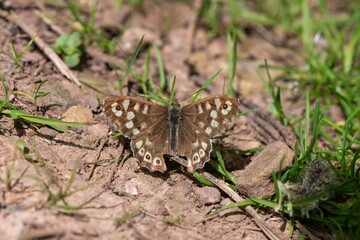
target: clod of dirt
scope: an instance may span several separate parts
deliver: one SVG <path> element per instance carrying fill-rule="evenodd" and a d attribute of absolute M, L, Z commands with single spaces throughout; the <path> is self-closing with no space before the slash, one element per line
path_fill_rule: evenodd
<path fill-rule="evenodd" d="M 150 213 L 156 215 L 161 215 L 163 216 L 168 215 L 168 212 L 165 206 L 165 204 L 164 200 L 156 196 L 155 196 L 149 200 L 147 200 L 144 206 L 145 209 Z"/>
<path fill-rule="evenodd" d="M 244 170 L 234 171 L 233 175 L 238 178 L 238 182 L 237 187 L 239 191 L 244 192 L 249 196 L 253 196 L 260 197 L 265 196 L 269 194 L 273 191 L 274 187 L 271 181 L 272 172 L 278 172 L 281 161 L 282 161 L 282 169 L 284 169 L 291 164 L 293 159 L 294 153 L 284 142 L 276 141 L 266 146 L 266 148 L 258 155 L 252 158 L 252 162 Z"/>
<path fill-rule="evenodd" d="M 93 122 L 93 116 L 91 110 L 88 108 L 80 106 L 73 106 L 67 110 L 63 115 L 63 121 L 72 122 L 90 123 Z"/>
<path fill-rule="evenodd" d="M 164 182 L 164 180 L 158 177 L 155 177 L 151 175 L 143 173 L 139 173 L 136 178 L 136 185 L 138 190 L 140 194 L 147 195 L 153 195 L 156 193 L 157 189 L 166 188 L 167 183 Z"/>
<path fill-rule="evenodd" d="M 101 109 L 100 106 L 100 104 L 98 100 L 95 95 L 90 94 L 86 94 L 81 98 L 80 103 L 84 106 L 90 108 L 93 113 L 99 113 Z"/>
<path fill-rule="evenodd" d="M 166 191 L 164 195 L 165 204 L 172 213 L 176 214 L 180 214 L 183 212 L 191 210 L 194 207 L 195 203 L 195 199 L 190 197 L 189 196 L 192 191 L 191 184 L 187 182 L 178 182 L 173 186 Z"/>
<path fill-rule="evenodd" d="M 53 139 L 58 133 L 59 135 L 59 132 L 53 129 L 46 126 L 39 128 L 39 133 L 40 133 L 42 137 L 46 137 L 48 139 Z"/>
<path fill-rule="evenodd" d="M 7 162 L 10 161 L 18 159 L 21 155 L 21 153 L 16 145 L 16 143 L 17 139 L 3 136 L 0 135 L 0 166 L 1 166 Z"/>
<path fill-rule="evenodd" d="M 221 195 L 220 191 L 217 188 L 206 186 L 204 187 L 203 187 L 195 189 L 195 193 L 197 194 L 199 202 L 205 205 L 219 203 L 221 200 Z"/>
<path fill-rule="evenodd" d="M 82 144 L 89 145 L 93 144 L 94 143 L 100 139 L 104 137 L 108 134 L 109 130 L 109 126 L 106 124 L 99 123 L 99 124 L 90 125 L 86 127 L 86 135 L 82 140 Z"/>

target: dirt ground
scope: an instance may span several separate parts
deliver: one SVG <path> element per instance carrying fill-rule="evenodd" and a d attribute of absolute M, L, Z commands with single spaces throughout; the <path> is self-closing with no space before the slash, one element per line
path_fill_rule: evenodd
<path fill-rule="evenodd" d="M 206 215 L 233 201 L 228 195 L 218 189 L 203 186 L 191 175 L 185 173 L 179 165 L 172 164 L 166 174 L 152 173 L 139 167 L 137 160 L 131 157 L 125 161 L 123 167 L 116 167 L 117 158 L 130 154 L 129 142 L 109 137 L 111 129 L 104 116 L 102 106 L 104 100 L 110 96 L 120 94 L 117 86 L 117 74 L 123 76 L 125 72 L 110 67 L 113 62 L 125 65 L 130 58 L 142 36 L 144 41 L 133 71 L 142 72 L 147 50 L 154 44 L 160 49 L 167 75 L 171 78 L 176 77 L 176 99 L 184 99 L 190 95 L 221 68 L 220 76 L 204 91 L 203 96 L 221 94 L 228 71 L 227 46 L 226 37 L 210 37 L 204 25 L 198 22 L 196 11 L 179 1 L 146 1 L 144 10 L 124 5 L 119 9 L 114 8 L 112 1 L 100 1 L 95 21 L 96 28 L 107 29 L 114 28 L 124 34 L 112 57 L 94 49 L 87 49 L 87 55 L 81 65 L 72 71 L 78 79 L 86 79 L 98 83 L 92 86 L 82 83 L 81 87 L 64 76 L 37 45 L 33 44 L 22 59 L 24 66 L 21 73 L 11 54 L 10 37 L 19 51 L 25 47 L 31 38 L 16 23 L 5 17 L 0 17 L 0 70 L 10 91 L 32 94 L 41 81 L 48 80 L 41 91 L 50 91 L 49 95 L 38 99 L 38 110 L 30 99 L 20 94 L 9 94 L 9 100 L 27 113 L 67 121 L 81 121 L 89 124 L 82 127 L 71 127 L 69 132 L 62 133 L 45 126 L 30 124 L 1 115 L 0 144 L 0 232 L 2 239 L 193 239 L 267 239 L 264 233 L 249 215 L 242 209 L 229 210 L 207 219 Z M 232 152 L 266 146 L 277 141 L 283 142 L 291 149 L 294 139 L 266 110 L 270 98 L 259 78 L 258 72 L 265 73 L 259 67 L 266 59 L 270 65 L 299 66 L 302 60 L 297 40 L 283 34 L 277 29 L 260 29 L 255 26 L 246 30 L 247 40 L 238 44 L 238 58 L 235 88 L 242 100 L 241 110 L 258 109 L 253 113 L 236 119 L 227 131 L 228 137 L 221 142 L 223 146 L 231 146 L 229 169 L 235 176 L 248 175 L 247 166 L 252 160 L 253 154 L 235 155 Z M 47 44 L 52 45 L 60 34 L 55 29 L 70 31 L 64 20 L 71 19 L 69 11 L 59 7 L 19 0 L 11 2 L 9 9 L 16 12 L 17 19 L 35 32 Z M 288 220 L 275 212 L 259 210 L 260 214 L 268 225 L 288 236 L 289 226 Z M 263 182 L 256 182 L 258 191 L 251 192 L 251 196 L 262 196 L 272 190 L 269 174 Z M 294 114 L 302 113 L 302 102 L 292 103 L 284 96 L 285 109 Z M 140 87 L 131 76 L 124 92 L 130 95 L 138 94 Z M 150 75 L 157 80 L 159 76 L 155 54 L 151 50 L 150 63 Z M 72 193 L 61 201 L 55 201 L 56 194 L 66 192 L 70 180 Z M 41 17 L 44 12 L 55 16 L 53 22 L 45 22 Z M 23 152 L 18 148 L 20 138 L 26 144 Z M 213 169 L 207 164 L 203 171 L 214 173 Z M 5 183 L 11 171 L 11 188 Z M 108 181 L 114 168 L 116 169 L 113 179 Z M 274 79 L 279 74 L 275 71 L 270 71 Z M 249 195 L 249 191 L 238 189 L 242 192 Z M 96 166 L 89 181 L 95 161 Z M 254 189 L 254 185 L 249 185 L 247 189 Z M 80 207 L 71 210 L 67 206 Z M 5 90 L 1 87 L 1 98 Z M 200 1 L 194 1 L 195 7 Z"/>

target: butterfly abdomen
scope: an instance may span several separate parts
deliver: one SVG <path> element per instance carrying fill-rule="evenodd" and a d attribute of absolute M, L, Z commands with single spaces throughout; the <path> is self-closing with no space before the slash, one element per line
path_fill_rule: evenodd
<path fill-rule="evenodd" d="M 175 105 L 176 106 L 171 106 L 168 111 L 168 116 L 167 118 L 169 126 L 169 140 L 170 150 L 173 152 L 171 153 L 176 155 L 177 151 L 177 150 L 179 127 L 179 125 L 182 118 L 182 115 L 181 110 L 179 106 Z"/>

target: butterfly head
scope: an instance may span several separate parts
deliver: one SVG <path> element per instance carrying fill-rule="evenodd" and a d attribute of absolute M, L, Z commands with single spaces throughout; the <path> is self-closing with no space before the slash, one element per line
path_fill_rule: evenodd
<path fill-rule="evenodd" d="M 180 108 L 180 105 L 178 100 L 177 99 L 173 99 L 171 105 L 172 108 Z"/>

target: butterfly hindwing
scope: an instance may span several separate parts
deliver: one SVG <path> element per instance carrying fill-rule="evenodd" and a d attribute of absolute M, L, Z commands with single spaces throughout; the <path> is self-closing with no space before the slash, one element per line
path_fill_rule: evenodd
<path fill-rule="evenodd" d="M 213 97 L 208 97 L 189 105 L 183 107 L 182 110 L 183 119 L 182 123 L 183 127 L 180 128 L 178 147 L 179 145 L 179 155 L 186 155 L 189 162 L 188 165 L 188 171 L 192 172 L 199 168 L 202 168 L 206 162 L 210 160 L 210 154 L 212 150 L 211 139 L 212 138 L 221 134 L 227 124 L 231 122 L 238 112 L 238 100 L 234 98 L 230 98 L 225 96 L 211 96 Z"/>
<path fill-rule="evenodd" d="M 137 138 L 133 138 L 131 142 L 131 147 L 135 157 L 140 160 L 140 166 L 148 168 L 151 172 L 156 171 L 165 172 L 167 168 L 163 156 L 164 154 L 168 154 L 170 153 L 169 149 L 169 145 L 167 144 L 168 140 L 168 133 L 166 125 L 166 122 L 157 122 L 151 126 L 147 132 L 141 137 Z"/>
<path fill-rule="evenodd" d="M 212 149 L 211 140 L 203 131 L 199 131 L 197 126 L 188 121 L 184 121 L 181 125 L 181 130 L 179 131 L 178 155 L 181 156 L 186 156 L 187 160 L 187 171 L 192 173 L 197 169 L 202 168 L 207 161 L 209 161 L 210 153 Z"/>

